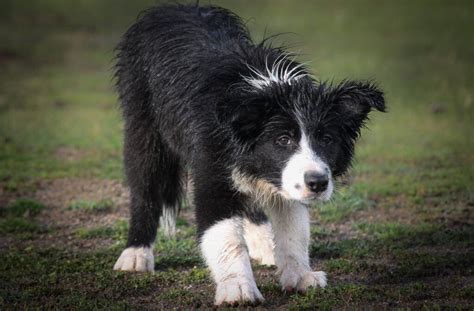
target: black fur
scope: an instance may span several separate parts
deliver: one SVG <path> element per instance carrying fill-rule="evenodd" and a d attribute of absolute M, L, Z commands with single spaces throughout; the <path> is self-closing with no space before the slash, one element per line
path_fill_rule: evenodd
<path fill-rule="evenodd" d="M 289 133 L 296 141 L 301 136 L 296 111 L 300 111 L 300 117 L 309 130 L 311 147 L 330 165 L 333 175 L 340 175 L 346 171 L 352 159 L 355 141 L 370 109 L 385 110 L 383 95 L 372 83 L 346 81 L 336 86 L 317 82 L 306 74 L 290 85 L 277 83 L 261 89 L 253 87 L 243 77 L 255 76 L 250 67 L 262 72 L 285 53 L 282 49 L 252 42 L 246 28 L 238 17 L 225 9 L 209 6 L 204 7 L 175 5 L 150 8 L 142 14 L 137 22 L 127 31 L 118 47 L 117 84 L 125 125 L 124 158 L 127 178 L 131 191 L 131 216 L 128 246 L 148 246 L 153 242 L 163 206 L 177 206 L 182 195 L 182 177 L 184 169 L 191 169 L 194 185 L 194 196 L 199 234 L 217 221 L 244 212 L 246 195 L 236 191 L 231 179 L 231 169 L 237 167 L 247 174 L 264 179 L 279 187 L 282 165 L 294 151 L 294 146 L 278 147 L 274 141 L 283 133 Z M 288 60 L 288 69 L 296 68 L 300 63 Z M 262 215 L 256 215 L 254 221 L 262 221 Z"/>

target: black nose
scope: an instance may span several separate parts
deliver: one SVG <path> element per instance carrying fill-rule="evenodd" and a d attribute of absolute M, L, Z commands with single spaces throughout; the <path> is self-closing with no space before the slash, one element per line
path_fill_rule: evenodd
<path fill-rule="evenodd" d="M 304 174 L 304 180 L 307 187 L 313 192 L 317 193 L 325 191 L 327 188 L 329 180 L 327 174 L 323 174 L 319 172 L 315 171 L 309 171 Z"/>

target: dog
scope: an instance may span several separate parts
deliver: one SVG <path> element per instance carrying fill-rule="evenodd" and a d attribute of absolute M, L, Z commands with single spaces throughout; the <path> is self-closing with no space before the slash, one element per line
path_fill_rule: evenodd
<path fill-rule="evenodd" d="M 118 46 L 116 70 L 117 88 L 124 120 L 124 167 L 131 194 L 131 215 L 127 245 L 114 266 L 114 270 L 133 271 L 154 271 L 153 245 L 159 223 L 168 223 L 175 217 L 183 195 L 185 172 L 191 173 L 199 246 L 216 285 L 215 304 L 258 303 L 264 300 L 255 282 L 251 266 L 251 257 L 266 265 L 275 265 L 283 291 L 304 291 L 313 286 L 327 286 L 326 273 L 311 269 L 308 252 L 310 237 L 309 204 L 329 200 L 334 190 L 334 179 L 346 172 L 350 166 L 355 144 L 371 110 L 386 111 L 383 92 L 372 82 L 346 80 L 338 84 L 321 82 L 312 77 L 305 65 L 296 61 L 294 55 L 265 41 L 255 44 L 242 20 L 232 12 L 216 6 L 199 6 L 173 4 L 151 8 L 143 12 L 122 38 Z"/>

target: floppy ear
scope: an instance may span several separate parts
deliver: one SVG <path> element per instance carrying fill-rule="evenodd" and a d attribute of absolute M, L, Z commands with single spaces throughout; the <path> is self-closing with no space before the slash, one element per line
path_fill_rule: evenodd
<path fill-rule="evenodd" d="M 218 121 L 225 127 L 230 128 L 233 137 L 243 143 L 250 143 L 256 140 L 262 131 L 264 122 L 269 111 L 268 104 L 267 102 L 259 100 L 250 100 L 252 101 L 238 102 L 229 102 L 218 108 Z"/>
<path fill-rule="evenodd" d="M 373 83 L 356 81 L 344 81 L 336 87 L 333 90 L 331 95 L 334 96 L 333 101 L 340 116 L 341 120 L 347 126 L 351 127 L 355 134 L 358 135 L 360 129 L 368 118 L 369 112 L 373 109 L 383 112 L 386 112 L 385 102 L 383 92 L 376 87 Z"/>

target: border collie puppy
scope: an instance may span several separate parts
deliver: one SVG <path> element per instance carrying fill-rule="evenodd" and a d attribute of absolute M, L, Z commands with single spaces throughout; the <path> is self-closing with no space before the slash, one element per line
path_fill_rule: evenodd
<path fill-rule="evenodd" d="M 188 169 L 192 177 L 200 249 L 216 284 L 215 304 L 246 302 L 256 303 L 264 300 L 254 280 L 250 259 L 254 258 L 265 264 L 276 264 L 283 291 L 303 291 L 312 286 L 326 286 L 325 272 L 312 270 L 308 254 L 310 235 L 308 206 L 314 202 L 329 200 L 333 191 L 333 179 L 347 170 L 354 152 L 354 144 L 371 110 L 385 111 L 383 93 L 369 82 L 345 81 L 335 86 L 314 80 L 306 68 L 285 51 L 263 43 L 255 44 L 239 17 L 225 9 L 212 6 L 167 5 L 148 9 L 127 31 L 118 47 L 117 84 L 125 125 L 124 157 L 126 174 L 131 192 L 131 217 L 127 246 L 114 266 L 115 270 L 136 271 L 154 271 L 154 258 L 152 248 L 161 216 L 166 220 L 175 215 L 183 193 L 183 177 Z"/>

